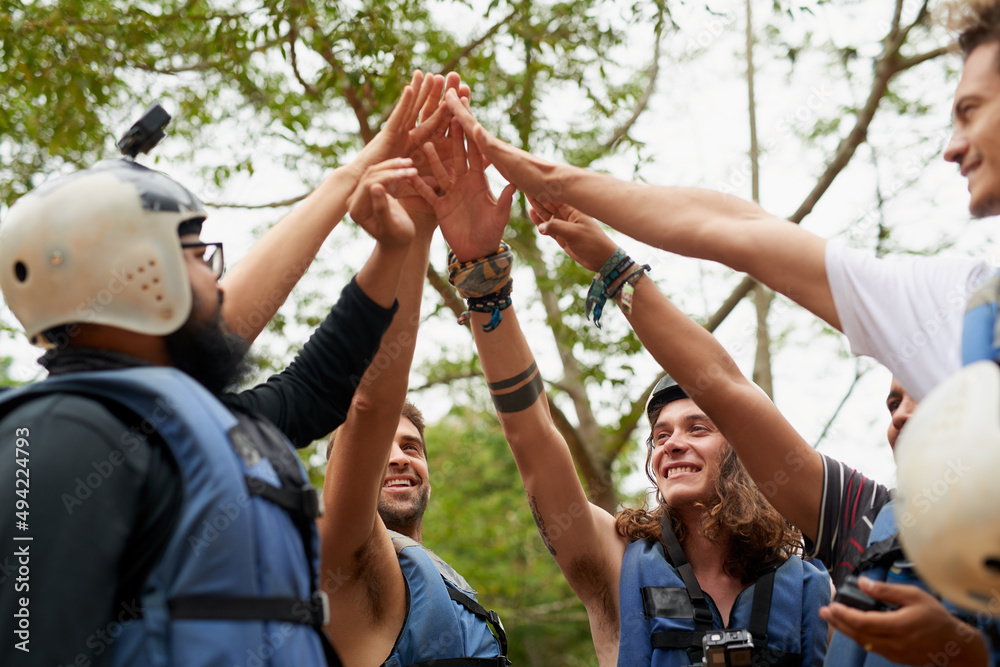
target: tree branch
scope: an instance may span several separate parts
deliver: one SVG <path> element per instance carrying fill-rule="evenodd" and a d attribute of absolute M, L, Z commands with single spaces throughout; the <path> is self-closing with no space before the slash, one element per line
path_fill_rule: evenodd
<path fill-rule="evenodd" d="M 647 71 L 647 83 L 644 91 L 630 117 L 612 133 L 611 137 L 602 145 L 601 150 L 594 159 L 614 149 L 627 134 L 647 107 L 650 99 L 655 90 L 656 81 L 658 77 L 665 7 L 661 5 L 658 15 L 655 30 L 655 37 L 653 58 Z"/>
<path fill-rule="evenodd" d="M 357 90 L 349 84 L 345 70 L 337 57 L 328 41 L 324 37 L 323 47 L 317 50 L 320 55 L 328 64 L 336 75 L 346 81 L 341 87 L 341 91 L 349 105 L 352 109 L 359 124 L 359 133 L 364 143 L 369 143 L 377 133 L 377 129 L 373 129 L 369 123 L 370 115 L 358 95 Z M 306 25 L 318 35 L 323 34 L 314 16 L 310 18 Z"/>
<path fill-rule="evenodd" d="M 556 427 L 568 445 L 579 472 L 582 477 L 588 497 L 591 501 L 613 514 L 617 507 L 617 493 L 610 481 L 610 477 L 605 475 L 603 471 L 599 470 L 577 431 L 569 421 L 566 416 L 555 404 L 550 395 L 546 394 L 549 409 Z"/>
<path fill-rule="evenodd" d="M 266 204 L 246 204 L 226 203 L 222 202 L 216 203 L 207 201 L 203 202 L 206 206 L 214 208 L 242 209 L 247 210 L 275 208 L 285 207 L 293 205 L 301 201 L 307 197 L 308 193 L 291 198 Z"/>
<path fill-rule="evenodd" d="M 431 387 L 443 384 L 450 384 L 457 381 L 469 379 L 482 379 L 482 373 L 479 371 L 468 371 L 449 374 L 430 380 L 422 385 L 410 388 L 409 392 L 417 392 L 425 390 Z"/>
<path fill-rule="evenodd" d="M 288 37 L 288 43 L 290 54 L 290 62 L 292 70 L 296 79 L 302 86 L 307 95 L 316 96 L 316 91 L 314 87 L 303 79 L 298 67 L 295 44 L 299 34 L 298 26 L 293 23 L 291 26 Z"/>
<path fill-rule="evenodd" d="M 439 68 L 439 73 L 444 74 L 452 71 L 467 57 L 480 46 L 494 36 L 499 30 L 502 27 L 512 20 L 518 13 L 516 8 L 506 16 L 489 28 L 484 34 L 467 45 L 463 48 L 454 56 Z"/>
<path fill-rule="evenodd" d="M 881 100 L 887 92 L 890 79 L 896 74 L 954 49 L 953 44 L 907 58 L 900 58 L 899 51 L 906 39 L 906 31 L 890 32 L 885 39 L 885 46 L 874 67 L 875 74 L 868 97 L 863 107 L 857 112 L 855 124 L 849 133 L 840 141 L 833 157 L 811 191 L 788 220 L 797 224 L 809 214 L 853 156 L 859 145 L 866 141 L 867 132 Z M 737 305 L 751 290 L 756 281 L 747 275 L 705 325 L 710 332 L 715 330 Z M 903 1 L 897 0 L 897 10 Z"/>
<path fill-rule="evenodd" d="M 436 271 L 432 265 L 428 264 L 427 275 L 427 279 L 430 284 L 438 293 L 441 298 L 444 305 L 453 312 L 457 320 L 466 310 L 466 306 L 464 302 L 458 295 L 454 288 L 440 275 Z M 463 325 L 468 329 L 470 325 L 467 322 Z"/>
<path fill-rule="evenodd" d="M 862 371 L 861 364 L 861 359 L 856 359 L 856 370 L 854 379 L 850 386 L 824 427 L 820 435 L 812 447 L 817 448 L 826 436 L 833 424 L 839 413 L 858 384 L 860 380 L 871 368 L 870 366 Z"/>

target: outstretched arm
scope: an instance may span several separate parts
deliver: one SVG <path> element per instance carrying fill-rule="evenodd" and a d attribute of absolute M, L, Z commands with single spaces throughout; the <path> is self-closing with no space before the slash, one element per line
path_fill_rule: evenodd
<path fill-rule="evenodd" d="M 590 504 L 579 479 L 568 447 L 554 424 L 550 414 L 542 380 L 512 306 L 499 311 L 503 319 L 492 329 L 493 313 L 471 312 L 471 325 L 485 375 L 503 430 L 516 460 L 541 537 L 577 594 L 590 610 L 617 606 L 617 583 L 625 543 L 615 532 L 613 519 L 607 512 Z M 497 252 L 509 214 L 513 189 L 509 185 L 495 201 L 485 178 L 483 160 L 474 143 L 469 143 L 467 157 L 460 127 L 454 122 L 452 129 L 455 139 L 451 169 L 446 169 L 431 149 L 427 154 L 440 183 L 445 183 L 445 194 L 439 197 L 427 187 L 420 190 L 435 207 L 444 234 L 458 263 L 474 262 Z M 500 257 L 485 274 L 487 283 L 494 275 L 495 285 L 478 284 L 475 289 L 489 293 L 507 282 L 504 270 L 509 270 L 508 260 Z M 455 282 L 460 291 L 473 289 L 471 280 L 464 282 L 459 277 Z"/>
<path fill-rule="evenodd" d="M 382 344 L 358 385 L 345 422 L 338 430 L 328 465 L 324 488 L 325 513 L 322 522 L 329 539 L 324 539 L 324 557 L 334 566 L 349 564 L 356 551 L 371 539 L 376 528 L 381 527 L 377 512 L 377 505 L 388 456 L 406 395 L 409 371 L 415 345 L 420 303 L 433 227 L 420 226 L 408 253 L 384 257 L 384 262 L 369 262 L 358 276 L 359 283 L 366 280 L 378 290 L 386 290 L 392 278 L 398 281 L 399 308 L 382 339 Z M 410 221 L 409 217 L 397 201 L 387 193 L 376 168 L 366 175 L 352 201 L 352 217 L 356 220 Z"/>
<path fill-rule="evenodd" d="M 377 664 L 389 654 L 406 614 L 406 586 L 388 533 L 377 511 L 380 492 L 405 398 L 415 342 L 422 289 L 433 227 L 416 226 L 415 237 L 406 256 L 384 257 L 392 266 L 375 267 L 368 275 L 363 269 L 357 281 L 369 280 L 374 289 L 384 288 L 385 272 L 398 279 L 399 307 L 371 364 L 359 382 L 344 423 L 337 431 L 327 469 L 323 492 L 324 514 L 319 521 L 321 545 L 321 585 L 330 597 L 330 624 L 325 628 L 345 664 Z M 400 224 L 412 220 L 370 168 L 351 201 L 351 217 L 368 229 L 368 221 L 384 225 Z"/>
<path fill-rule="evenodd" d="M 774 507 L 811 539 L 815 539 L 820 511 L 823 465 L 821 456 L 804 441 L 763 392 L 744 377 L 730 356 L 712 335 L 676 308 L 648 277 L 641 277 L 635 285 L 634 296 L 628 320 L 645 347 L 661 366 L 709 416 L 735 450 L 751 476 Z M 565 204 L 533 200 L 531 216 L 541 233 L 553 237 L 576 262 L 593 271 L 598 271 L 616 249 L 616 245 L 604 232 L 596 221 Z"/>
<path fill-rule="evenodd" d="M 521 190 L 541 202 L 565 202 L 640 241 L 677 254 L 716 261 L 748 274 L 803 306 L 839 330 L 840 324 L 827 278 L 825 264 L 826 240 L 768 213 L 756 204 L 736 197 L 704 189 L 654 186 L 624 182 L 607 175 L 570 166 L 553 164 L 507 144 L 487 132 L 476 120 L 467 106 L 450 94 L 446 99 L 448 106 L 494 167 Z"/>
<path fill-rule="evenodd" d="M 394 157 L 408 158 L 415 147 L 448 121 L 448 114 L 437 107 L 444 84 L 444 77 L 426 76 L 416 71 L 381 132 L 365 147 L 354 161 L 336 169 L 303 201 L 269 230 L 254 244 L 246 255 L 227 272 L 222 281 L 226 291 L 223 315 L 230 330 L 252 343 L 287 298 L 290 292 L 308 268 L 327 237 L 347 213 L 348 200 L 367 168 Z"/>

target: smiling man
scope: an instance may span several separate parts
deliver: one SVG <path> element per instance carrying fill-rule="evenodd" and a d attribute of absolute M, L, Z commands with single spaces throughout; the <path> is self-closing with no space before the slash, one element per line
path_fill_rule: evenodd
<path fill-rule="evenodd" d="M 403 204 L 390 199 L 391 216 L 413 218 L 417 235 L 403 266 L 398 311 L 369 370 L 361 377 L 346 420 L 331 438 L 323 496 L 325 512 L 321 520 L 322 584 L 330 599 L 329 637 L 345 664 L 354 667 L 403 667 L 432 664 L 471 667 L 503 667 L 506 663 L 506 637 L 496 615 L 479 605 L 475 592 L 459 574 L 422 544 L 422 522 L 431 489 L 421 414 L 405 400 L 416 340 L 430 245 L 438 224 L 434 212 L 411 197 Z M 364 216 L 373 183 L 365 176 L 351 202 L 351 216 Z M 449 75 L 448 88 L 460 88 L 457 76 Z"/>
<path fill-rule="evenodd" d="M 323 636 L 324 607 L 318 585 L 317 498 L 294 451 L 341 424 L 354 391 L 351 378 L 363 372 L 392 316 L 401 263 L 413 237 L 412 223 L 372 225 L 376 250 L 290 366 L 261 385 L 239 393 L 223 393 L 236 382 L 249 341 L 231 333 L 226 320 L 222 246 L 199 239 L 206 210 L 193 194 L 165 175 L 126 159 L 109 161 L 43 185 L 18 200 L 0 224 L 0 262 L 4 297 L 32 341 L 48 348 L 41 360 L 50 378 L 4 393 L 0 406 L 6 499 L 24 512 L 15 524 L 13 509 L 0 523 L 5 545 L 31 545 L 23 581 L 0 577 L 0 608 L 6 618 L 25 616 L 21 641 L 0 646 L 3 665 L 217 665 L 259 660 L 264 652 L 275 666 L 338 664 Z M 310 199 L 316 217 L 341 216 L 354 180 L 324 188 L 322 206 Z M 256 289 L 275 286 L 302 258 L 293 251 L 271 259 L 271 270 L 256 275 Z M 238 320 L 247 313 L 239 308 L 228 314 Z"/>

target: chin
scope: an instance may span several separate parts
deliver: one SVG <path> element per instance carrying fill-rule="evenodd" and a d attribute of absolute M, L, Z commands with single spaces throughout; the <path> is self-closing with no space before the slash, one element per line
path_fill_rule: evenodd
<path fill-rule="evenodd" d="M 991 188 L 985 192 L 973 192 L 969 206 L 970 213 L 977 218 L 983 218 L 1000 215 L 1000 183 L 997 187 Z"/>

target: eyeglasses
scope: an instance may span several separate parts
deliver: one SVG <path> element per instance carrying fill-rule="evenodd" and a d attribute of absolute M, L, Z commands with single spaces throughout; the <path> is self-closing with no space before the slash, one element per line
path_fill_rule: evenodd
<path fill-rule="evenodd" d="M 199 243 L 182 243 L 180 248 L 184 249 L 195 248 L 202 249 L 203 253 L 201 259 L 213 273 L 216 279 L 222 278 L 225 268 L 223 246 L 222 242 L 208 243 L 197 242 Z"/>

